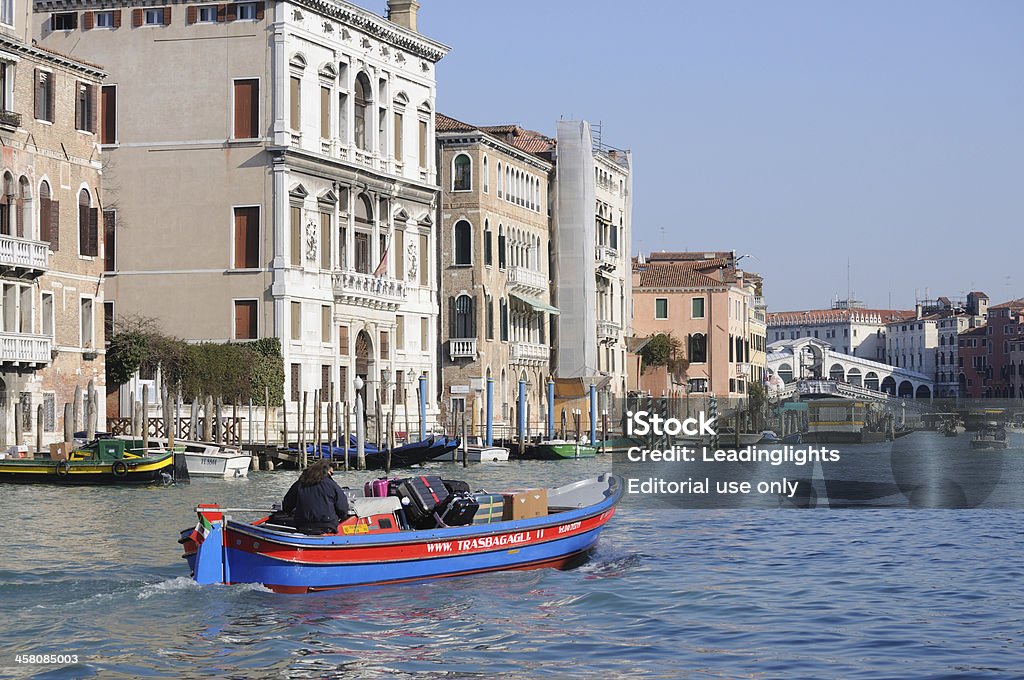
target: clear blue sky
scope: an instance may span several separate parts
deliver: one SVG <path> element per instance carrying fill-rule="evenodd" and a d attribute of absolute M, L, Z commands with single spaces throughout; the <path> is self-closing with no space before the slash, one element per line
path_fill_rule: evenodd
<path fill-rule="evenodd" d="M 846 295 L 848 258 L 852 290 L 870 306 L 912 307 L 915 293 L 953 296 L 979 288 L 999 302 L 1024 293 L 1024 1 L 780 2 L 613 2 L 601 0 L 421 0 L 420 31 L 454 48 L 438 67 L 438 110 L 473 123 L 514 122 L 549 134 L 560 117 L 602 121 L 604 142 L 635 152 L 633 251 L 730 249 L 755 255 L 744 263 L 765 276 L 765 294 L 772 310 L 826 307 L 834 294 Z M 382 13 L 385 1 L 355 0 Z"/>

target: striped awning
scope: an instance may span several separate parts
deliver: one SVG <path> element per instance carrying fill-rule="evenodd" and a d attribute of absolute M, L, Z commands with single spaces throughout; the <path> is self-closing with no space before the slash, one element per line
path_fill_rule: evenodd
<path fill-rule="evenodd" d="M 560 310 L 540 300 L 515 292 L 511 292 L 510 295 L 538 311 L 546 312 L 551 314 L 558 315 Z"/>

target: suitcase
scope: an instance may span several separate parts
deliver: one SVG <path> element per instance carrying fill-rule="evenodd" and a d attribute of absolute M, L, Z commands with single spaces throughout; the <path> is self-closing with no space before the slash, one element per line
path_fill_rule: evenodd
<path fill-rule="evenodd" d="M 407 518 L 413 525 L 418 527 L 422 524 L 432 526 L 427 520 L 432 520 L 435 510 L 448 499 L 449 493 L 438 476 L 419 476 L 403 480 L 398 488 L 400 498 L 408 498 L 409 502 L 405 507 Z"/>
<path fill-rule="evenodd" d="M 442 481 L 445 487 L 449 492 L 450 494 L 454 494 L 458 492 L 470 493 L 470 486 L 467 482 L 459 480 L 453 480 L 443 479 Z"/>
<path fill-rule="evenodd" d="M 440 507 L 437 513 L 442 524 L 448 526 L 464 526 L 472 523 L 479 504 L 471 494 L 464 492 L 457 492 L 449 496 L 444 505 Z"/>
<path fill-rule="evenodd" d="M 490 494 L 482 493 L 474 495 L 474 498 L 478 504 L 478 508 L 474 515 L 473 520 L 473 524 L 487 524 L 502 521 L 504 510 L 504 497 L 500 494 Z"/>
<path fill-rule="evenodd" d="M 393 480 L 389 480 L 386 478 L 378 478 L 365 483 L 364 488 L 364 495 L 368 497 L 385 497 L 389 495 L 390 483 Z"/>

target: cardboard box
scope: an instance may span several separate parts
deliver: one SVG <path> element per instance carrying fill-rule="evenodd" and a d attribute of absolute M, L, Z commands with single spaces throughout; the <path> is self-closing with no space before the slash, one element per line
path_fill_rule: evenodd
<path fill-rule="evenodd" d="M 60 442 L 60 443 L 49 444 L 49 455 L 52 460 L 67 460 L 74 449 L 74 442 Z"/>
<path fill-rule="evenodd" d="M 546 487 L 538 489 L 519 490 L 503 493 L 505 501 L 503 520 L 516 520 L 547 516 L 548 512 L 547 491 Z"/>

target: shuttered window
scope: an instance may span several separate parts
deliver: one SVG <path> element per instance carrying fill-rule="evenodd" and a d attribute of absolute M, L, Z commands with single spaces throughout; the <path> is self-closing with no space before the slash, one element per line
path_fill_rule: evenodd
<path fill-rule="evenodd" d="M 331 213 L 325 212 L 320 212 L 320 245 L 321 269 L 330 269 L 332 257 L 332 217 Z"/>
<path fill-rule="evenodd" d="M 257 138 L 259 127 L 259 79 L 240 79 L 234 81 L 234 138 L 241 139 Z"/>
<path fill-rule="evenodd" d="M 349 335 L 347 326 L 339 326 L 339 355 L 344 356 L 349 356 Z"/>
<path fill-rule="evenodd" d="M 115 239 L 116 213 L 112 210 L 103 210 L 104 236 L 104 251 L 105 261 L 104 270 L 109 272 L 116 271 L 116 243 Z"/>
<path fill-rule="evenodd" d="M 257 323 L 258 319 L 257 312 L 257 300 L 236 300 L 234 303 L 234 319 L 235 329 L 234 338 L 237 340 L 245 340 L 256 339 L 258 336 L 258 330 Z"/>
<path fill-rule="evenodd" d="M 93 85 L 86 83 L 79 82 L 77 86 L 75 121 L 76 129 L 81 131 L 96 132 L 96 104 L 95 89 Z"/>
<path fill-rule="evenodd" d="M 255 206 L 234 208 L 234 268 L 259 268 L 259 240 L 260 236 L 259 219 L 259 208 Z"/>
<path fill-rule="evenodd" d="M 321 98 L 320 107 L 321 111 L 320 132 L 321 137 L 325 139 L 329 138 L 331 133 L 330 111 L 331 97 L 331 91 L 329 87 L 321 87 Z"/>
<path fill-rule="evenodd" d="M 291 206 L 290 211 L 290 229 L 291 233 L 290 250 L 290 263 L 294 266 L 302 266 L 302 239 L 301 208 L 298 206 Z"/>
<path fill-rule="evenodd" d="M 301 93 L 301 79 L 292 75 L 290 79 L 290 129 L 297 131 L 300 129 L 301 117 L 300 101 Z"/>
<path fill-rule="evenodd" d="M 101 89 L 101 101 L 102 117 L 100 129 L 100 144 L 115 144 L 117 139 L 117 85 L 103 85 Z"/>
<path fill-rule="evenodd" d="M 41 183 L 39 192 L 40 202 L 39 210 L 40 240 L 50 243 L 50 250 L 54 252 L 59 251 L 59 201 L 52 200 L 49 184 L 45 181 Z"/>
<path fill-rule="evenodd" d="M 54 108 L 54 92 L 53 73 L 36 69 L 35 72 L 35 91 L 34 110 L 36 119 L 53 122 L 54 118 L 53 114 Z"/>
<path fill-rule="evenodd" d="M 301 340 L 302 330 L 302 318 L 301 320 L 302 307 L 301 302 L 292 302 L 290 306 L 291 310 L 291 340 Z"/>
<path fill-rule="evenodd" d="M 98 255 L 99 210 L 91 206 L 91 200 L 89 192 L 83 188 L 79 196 L 79 255 L 94 257 Z"/>
<path fill-rule="evenodd" d="M 419 237 L 420 246 L 419 251 L 420 255 L 419 262 L 420 284 L 426 287 L 429 283 L 429 271 L 428 262 L 429 252 L 427 235 L 421 234 Z"/>

